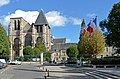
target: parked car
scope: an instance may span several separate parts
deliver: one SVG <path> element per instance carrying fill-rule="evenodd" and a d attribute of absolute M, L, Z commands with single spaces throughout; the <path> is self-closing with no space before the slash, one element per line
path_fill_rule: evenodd
<path fill-rule="evenodd" d="M 0 69 L 2 69 L 4 65 L 0 60 Z"/>
<path fill-rule="evenodd" d="M 7 63 L 6 63 L 5 59 L 0 59 L 0 60 L 3 64 L 3 68 L 7 67 Z"/>
<path fill-rule="evenodd" d="M 8 62 L 8 64 L 17 65 L 21 65 L 22 62 L 21 61 L 13 60 L 8 60 L 7 64 Z"/>

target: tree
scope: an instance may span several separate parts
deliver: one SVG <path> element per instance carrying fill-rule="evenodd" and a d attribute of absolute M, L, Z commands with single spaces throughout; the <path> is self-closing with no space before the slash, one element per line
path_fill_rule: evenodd
<path fill-rule="evenodd" d="M 105 37 L 107 45 L 112 46 L 117 48 L 118 53 L 120 53 L 119 50 L 120 52 L 120 40 L 119 42 L 120 38 L 120 2 L 119 2 L 115 4 L 114 5 L 112 9 L 109 14 L 107 19 L 103 20 L 100 22 L 100 26 L 106 37 Z"/>
<path fill-rule="evenodd" d="M 39 58 L 40 56 L 40 52 L 39 48 L 35 47 L 34 47 L 33 51 L 34 49 L 34 55 L 33 53 L 34 57 Z"/>
<path fill-rule="evenodd" d="M 39 52 L 46 52 L 46 48 L 44 44 L 42 43 L 36 43 L 35 46 L 37 48 L 41 51 Z"/>
<path fill-rule="evenodd" d="M 3 57 L 9 56 L 10 51 L 9 46 L 9 42 L 6 31 L 5 30 L 1 24 L 0 25 L 0 55 Z"/>
<path fill-rule="evenodd" d="M 89 36 L 91 35 L 87 32 L 85 36 L 82 36 L 80 41 L 78 43 L 79 57 L 81 56 L 79 55 L 86 56 L 91 56 L 96 54 L 96 55 L 104 51 L 105 45 L 105 40 L 103 36 L 102 32 L 99 31 L 98 28 L 96 28 L 93 33 L 92 37 Z"/>
<path fill-rule="evenodd" d="M 30 61 L 33 56 L 33 52 L 34 52 L 31 46 L 28 46 L 24 48 L 23 51 L 24 56 L 25 60 L 26 61 Z"/>
<path fill-rule="evenodd" d="M 71 45 L 67 50 L 66 52 L 68 57 L 69 57 L 68 60 L 68 62 L 76 62 L 78 53 L 78 49 L 74 46 Z"/>
<path fill-rule="evenodd" d="M 45 53 L 44 54 L 44 60 L 49 61 L 51 60 L 51 53 L 47 52 Z"/>

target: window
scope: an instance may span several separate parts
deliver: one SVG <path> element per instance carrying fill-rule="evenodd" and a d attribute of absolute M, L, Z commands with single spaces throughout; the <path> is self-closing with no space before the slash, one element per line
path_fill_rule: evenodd
<path fill-rule="evenodd" d="M 36 30 L 37 28 L 37 33 L 39 33 L 39 29 L 37 25 Z"/>
<path fill-rule="evenodd" d="M 20 30 L 20 21 L 18 19 L 18 29 L 16 30 Z"/>
<path fill-rule="evenodd" d="M 41 25 L 40 28 L 40 32 L 43 32 L 43 29 Z"/>
<path fill-rule="evenodd" d="M 16 30 L 17 30 L 16 24 L 16 20 L 14 20 L 15 31 Z"/>
<path fill-rule="evenodd" d="M 16 21 L 15 19 L 14 22 L 15 30 L 20 30 L 20 21 L 18 20 Z"/>

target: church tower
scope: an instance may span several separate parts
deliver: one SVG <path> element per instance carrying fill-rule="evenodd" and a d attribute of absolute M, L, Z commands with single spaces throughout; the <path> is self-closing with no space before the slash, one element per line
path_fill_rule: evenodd
<path fill-rule="evenodd" d="M 43 43 L 45 46 L 48 52 L 51 48 L 51 40 L 52 42 L 51 36 L 52 38 L 51 33 L 51 29 L 43 12 L 43 10 L 41 10 L 35 22 L 36 23 L 32 23 L 31 26 L 26 20 L 21 17 L 16 17 L 10 18 L 10 22 L 8 28 L 9 26 L 8 33 L 8 34 L 10 42 L 10 60 L 14 60 L 14 57 L 18 56 L 23 57 L 24 55 L 23 56 L 23 51 L 24 47 L 29 46 L 33 47 L 31 48 L 35 47 L 35 44 L 38 43 Z"/>
<path fill-rule="evenodd" d="M 49 51 L 51 48 L 51 29 L 45 16 L 43 12 L 43 10 L 41 10 L 34 24 L 33 36 L 35 40 L 36 39 L 35 41 L 34 39 L 34 42 L 39 43 L 39 42 L 45 44 L 46 49 Z"/>

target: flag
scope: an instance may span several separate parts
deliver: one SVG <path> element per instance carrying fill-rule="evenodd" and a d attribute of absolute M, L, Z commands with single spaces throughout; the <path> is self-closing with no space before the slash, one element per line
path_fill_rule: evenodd
<path fill-rule="evenodd" d="M 86 33 L 86 29 L 82 29 L 82 34 L 84 37 Z"/>
<path fill-rule="evenodd" d="M 97 15 L 94 20 L 93 18 L 93 23 L 96 29 L 97 25 Z"/>
<path fill-rule="evenodd" d="M 87 26 L 88 26 L 87 29 L 87 30 L 90 34 L 91 37 L 94 30 L 93 27 L 93 24 L 92 19 Z"/>
<path fill-rule="evenodd" d="M 80 33 L 84 36 L 86 33 L 86 25 L 84 19 L 83 20 L 81 24 L 81 32 L 83 33 Z"/>

